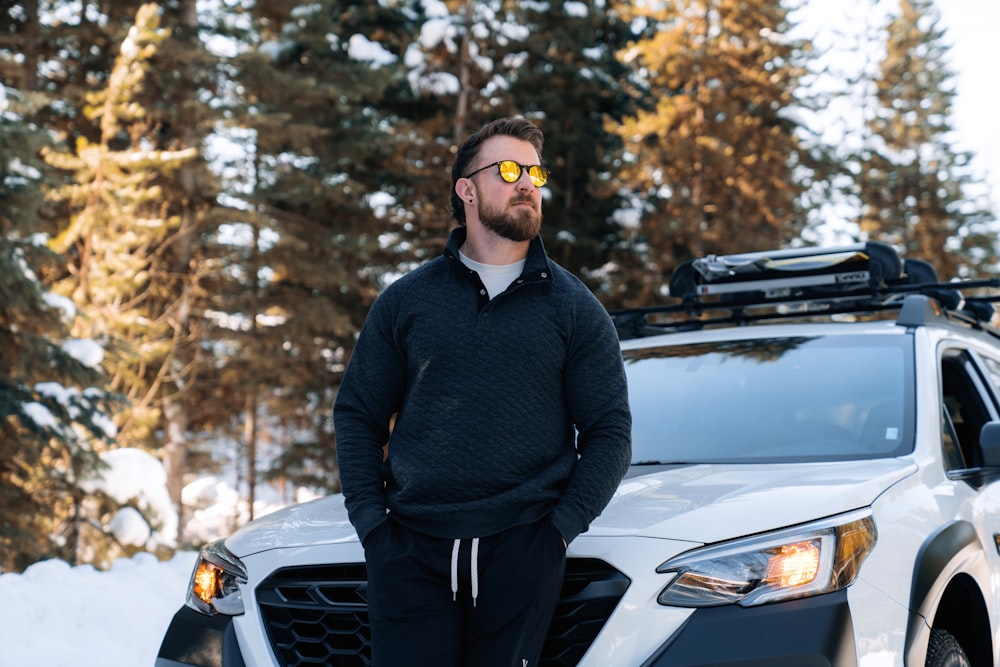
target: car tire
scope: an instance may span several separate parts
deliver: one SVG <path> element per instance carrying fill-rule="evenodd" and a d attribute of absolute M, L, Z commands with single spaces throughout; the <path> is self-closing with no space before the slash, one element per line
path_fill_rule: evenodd
<path fill-rule="evenodd" d="M 926 667 L 971 667 L 971 663 L 962 647 L 952 634 L 942 628 L 932 629 L 927 652 Z"/>

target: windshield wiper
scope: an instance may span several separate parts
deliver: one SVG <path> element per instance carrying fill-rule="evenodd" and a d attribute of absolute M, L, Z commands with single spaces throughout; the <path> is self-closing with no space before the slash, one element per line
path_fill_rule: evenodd
<path fill-rule="evenodd" d="M 680 465 L 691 465 L 694 463 L 687 461 L 670 461 L 648 460 L 631 462 L 630 466 L 657 466 Z"/>

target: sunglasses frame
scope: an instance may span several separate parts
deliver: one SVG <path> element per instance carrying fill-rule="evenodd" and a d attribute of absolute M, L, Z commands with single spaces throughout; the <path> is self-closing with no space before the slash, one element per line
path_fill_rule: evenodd
<path fill-rule="evenodd" d="M 535 187 L 543 187 L 547 182 L 550 176 L 551 172 L 540 165 L 524 165 L 512 160 L 501 160 L 496 162 L 488 164 L 475 170 L 468 174 L 465 178 L 469 178 L 483 171 L 492 167 L 497 167 L 499 175 L 504 182 L 509 183 L 516 183 L 521 177 L 523 173 L 527 172 L 531 181 Z M 506 163 L 516 165 L 518 169 L 516 177 L 512 180 L 508 180 L 504 175 L 504 170 L 501 166 Z M 532 169 L 541 172 L 542 176 L 541 183 L 532 173 Z"/>

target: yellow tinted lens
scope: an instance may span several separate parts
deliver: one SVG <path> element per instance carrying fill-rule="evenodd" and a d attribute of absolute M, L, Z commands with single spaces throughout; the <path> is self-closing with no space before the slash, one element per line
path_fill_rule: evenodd
<path fill-rule="evenodd" d="M 514 183 L 521 177 L 521 166 L 516 162 L 508 160 L 500 162 L 499 167 L 501 178 L 508 183 Z"/>
<path fill-rule="evenodd" d="M 548 178 L 548 171 L 539 165 L 536 165 L 529 167 L 528 172 L 530 178 L 536 187 L 540 187 L 544 186 Z"/>

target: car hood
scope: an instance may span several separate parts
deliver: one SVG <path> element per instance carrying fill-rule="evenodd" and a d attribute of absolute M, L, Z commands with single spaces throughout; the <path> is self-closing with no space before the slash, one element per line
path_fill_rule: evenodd
<path fill-rule="evenodd" d="M 781 464 L 714 464 L 634 467 L 602 514 L 593 522 L 587 536 L 637 535 L 702 543 L 715 542 L 801 523 L 870 505 L 885 489 L 916 471 L 916 465 L 907 459 L 882 459 L 863 461 Z M 225 540 L 228 548 L 239 558 L 275 548 L 303 547 L 358 540 L 353 527 L 348 521 L 342 495 L 338 494 L 287 507 L 251 522 Z"/>
<path fill-rule="evenodd" d="M 592 524 L 589 535 L 639 535 L 704 543 L 710 543 L 797 524 L 868 506 L 886 489 L 917 470 L 916 463 L 906 459 L 879 459 L 862 461 L 782 464 L 713 464 L 662 466 L 642 475 L 643 467 L 636 467 L 622 483 L 607 508 Z"/>
<path fill-rule="evenodd" d="M 286 507 L 256 519 L 239 529 L 225 540 L 226 547 L 238 557 L 245 557 L 268 549 L 302 547 L 358 540 L 356 533 L 348 519 L 342 494 L 335 494 L 315 500 Z"/>

